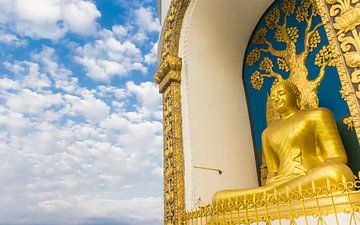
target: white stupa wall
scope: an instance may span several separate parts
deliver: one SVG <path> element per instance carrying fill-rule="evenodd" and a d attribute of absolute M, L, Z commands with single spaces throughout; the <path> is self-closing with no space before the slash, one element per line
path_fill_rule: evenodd
<path fill-rule="evenodd" d="M 182 111 L 185 160 L 185 179 L 186 209 L 193 209 L 200 201 L 206 204 L 211 202 L 211 197 L 216 191 L 224 189 L 250 188 L 258 186 L 255 156 L 254 152 L 247 106 L 242 77 L 243 58 L 250 37 L 257 23 L 265 11 L 273 1 L 271 0 L 192 0 L 185 16 L 181 33 L 179 55 L 183 58 L 182 81 L 181 85 L 182 91 Z M 216 171 L 198 168 L 197 167 L 216 169 L 223 171 L 221 175 Z"/>

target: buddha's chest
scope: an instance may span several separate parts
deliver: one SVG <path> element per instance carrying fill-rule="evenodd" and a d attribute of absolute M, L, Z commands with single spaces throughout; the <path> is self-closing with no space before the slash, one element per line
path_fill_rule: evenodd
<path fill-rule="evenodd" d="M 316 142 L 315 129 L 311 121 L 305 119 L 300 117 L 295 117 L 284 121 L 279 122 L 269 130 L 268 136 L 268 140 L 270 145 L 273 150 L 280 158 L 285 157 L 293 157 L 293 154 L 298 154 L 299 152 L 309 154 L 316 153 Z"/>

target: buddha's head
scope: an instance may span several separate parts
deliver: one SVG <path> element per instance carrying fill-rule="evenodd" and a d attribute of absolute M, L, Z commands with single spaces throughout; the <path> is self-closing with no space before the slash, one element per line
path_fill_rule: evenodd
<path fill-rule="evenodd" d="M 280 80 L 282 81 L 278 81 L 272 86 L 270 95 L 270 99 L 273 106 L 276 111 L 280 113 L 283 113 L 289 110 L 298 109 L 299 109 L 300 95 L 300 93 L 296 85 L 290 82 L 285 80 Z"/>

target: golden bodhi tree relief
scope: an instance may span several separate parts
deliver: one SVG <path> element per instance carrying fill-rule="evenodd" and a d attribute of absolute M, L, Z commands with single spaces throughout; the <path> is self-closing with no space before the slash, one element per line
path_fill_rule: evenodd
<path fill-rule="evenodd" d="M 319 106 L 317 91 L 325 75 L 325 70 L 327 66 L 335 66 L 335 57 L 332 52 L 330 45 L 325 45 L 317 51 L 314 63 L 320 69 L 316 77 L 309 80 L 309 71 L 306 64 L 310 53 L 316 50 L 322 40 L 319 30 L 323 25 L 321 21 L 316 23 L 314 18 L 318 15 L 318 10 L 315 3 L 311 0 L 304 0 L 300 1 L 292 0 L 283 0 L 281 4 L 271 9 L 265 16 L 265 26 L 257 30 L 251 41 L 252 44 L 258 46 L 249 53 L 246 59 L 246 64 L 251 67 L 255 65 L 258 61 L 261 61 L 258 69 L 251 76 L 251 86 L 258 91 L 262 88 L 265 78 L 273 77 L 279 80 L 287 79 L 296 85 L 299 89 L 301 93 L 301 97 L 300 108 L 305 109 L 314 108 Z M 276 58 L 276 62 L 278 69 L 289 74 L 288 79 L 274 70 L 274 63 L 272 59 L 268 57 L 263 57 L 263 53 L 269 53 Z M 285 44 L 285 48 L 281 49 L 276 48 L 272 42 L 270 42 L 267 34 L 270 30 L 274 32 L 274 38 L 276 42 Z M 295 19 L 301 25 L 297 26 L 288 26 L 289 18 Z"/>

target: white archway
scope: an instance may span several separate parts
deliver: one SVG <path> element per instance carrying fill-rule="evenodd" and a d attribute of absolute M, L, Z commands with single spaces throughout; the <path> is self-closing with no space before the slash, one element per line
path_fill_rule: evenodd
<path fill-rule="evenodd" d="M 243 57 L 252 32 L 260 18 L 273 1 L 265 0 L 192 0 L 185 15 L 181 32 L 179 55 L 183 60 L 181 88 L 185 167 L 185 196 L 186 208 L 190 209 L 195 206 L 200 198 L 202 202 L 210 203 L 212 194 L 217 190 L 226 189 L 257 187 L 257 180 L 256 165 L 247 106 L 242 80 Z M 215 171 L 195 167 L 201 167 L 217 169 L 224 171 L 221 175 Z"/>

